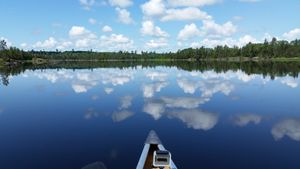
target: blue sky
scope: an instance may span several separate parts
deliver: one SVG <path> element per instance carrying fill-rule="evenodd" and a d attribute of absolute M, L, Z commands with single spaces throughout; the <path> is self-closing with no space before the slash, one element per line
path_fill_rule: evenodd
<path fill-rule="evenodd" d="M 202 46 L 213 47 L 217 45 L 242 46 L 249 42 L 261 42 L 266 38 L 276 37 L 280 39 L 289 40 L 300 38 L 300 0 L 294 0 L 172 0 L 142 0 L 138 1 L 128 0 L 45 0 L 41 1 L 31 0 L 22 1 L 18 0 L 0 0 L 0 28 L 0 38 L 8 41 L 12 45 L 28 50 L 34 49 L 39 50 L 68 50 L 73 49 L 82 50 L 113 51 L 124 50 L 173 51 L 189 47 L 198 47 Z"/>

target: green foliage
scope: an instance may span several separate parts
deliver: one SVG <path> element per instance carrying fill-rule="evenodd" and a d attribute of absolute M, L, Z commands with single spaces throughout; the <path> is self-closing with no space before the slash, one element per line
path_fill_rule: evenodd
<path fill-rule="evenodd" d="M 40 71 L 46 69 L 51 69 L 55 70 L 64 69 L 76 70 L 81 69 L 86 69 L 109 68 L 117 68 L 121 69 L 136 68 L 139 66 L 150 68 L 154 68 L 158 66 L 171 67 L 176 67 L 183 70 L 190 71 L 196 71 L 203 72 L 209 70 L 213 70 L 219 73 L 226 72 L 230 70 L 235 71 L 241 70 L 247 74 L 259 74 L 264 76 L 270 76 L 272 80 L 276 77 L 283 77 L 288 75 L 295 78 L 299 76 L 300 68 L 300 62 L 293 61 L 291 62 L 282 61 L 278 62 L 268 61 L 261 61 L 257 62 L 252 61 L 242 62 L 215 61 L 210 61 L 192 62 L 179 60 L 167 61 L 144 61 L 140 60 L 134 61 L 116 61 L 112 62 L 106 61 L 97 62 L 93 61 L 55 61 L 53 60 L 43 64 L 34 64 L 29 62 L 25 62 L 21 64 L 10 65 L 0 66 L 0 85 L 9 85 L 9 76 L 14 76 L 22 73 L 27 70 L 36 71 Z"/>
<path fill-rule="evenodd" d="M 290 42 L 286 41 L 279 41 L 274 37 L 269 43 L 266 39 L 264 43 L 249 43 L 242 47 L 238 47 L 218 46 L 214 48 L 210 48 L 202 47 L 194 49 L 193 48 L 189 48 L 175 52 L 162 53 L 150 52 L 144 52 L 138 53 L 135 51 L 103 52 L 83 51 L 67 51 L 61 52 L 57 50 L 55 51 L 24 51 L 14 47 L 7 48 L 5 41 L 0 41 L 0 48 L 4 49 L 0 51 L 0 58 L 6 61 L 10 62 L 16 60 L 34 60 L 38 59 L 47 60 L 79 61 L 95 60 L 99 61 L 110 60 L 141 60 L 145 61 L 150 60 L 179 60 L 183 59 L 194 60 L 213 60 L 217 59 L 226 60 L 230 60 L 233 58 L 263 59 L 262 60 L 268 59 L 285 58 L 300 58 L 300 40 L 295 40 Z"/>
<path fill-rule="evenodd" d="M 7 49 L 7 44 L 5 40 L 1 40 L 0 43 L 0 51 L 2 51 L 6 49 Z"/>

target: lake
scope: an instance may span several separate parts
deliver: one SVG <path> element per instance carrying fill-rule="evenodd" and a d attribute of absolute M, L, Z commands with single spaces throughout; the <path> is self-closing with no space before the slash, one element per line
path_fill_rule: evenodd
<path fill-rule="evenodd" d="M 153 129 L 157 132 L 164 145 L 172 154 L 172 158 L 179 169 L 199 168 L 204 169 L 295 169 L 300 168 L 300 108 L 299 104 L 300 94 L 299 64 L 293 63 L 231 63 L 175 64 L 167 63 L 163 64 L 117 63 L 95 65 L 90 63 L 83 66 L 77 66 L 73 64 L 64 64 L 64 66 L 32 66 L 2 70 L 2 83 L 0 87 L 0 169 L 79 169 L 88 164 L 97 161 L 102 161 L 108 169 L 134 169 L 138 161 L 148 132 Z"/>

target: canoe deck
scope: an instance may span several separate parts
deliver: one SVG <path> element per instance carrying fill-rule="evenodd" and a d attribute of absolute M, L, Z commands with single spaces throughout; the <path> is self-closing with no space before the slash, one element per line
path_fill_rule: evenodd
<path fill-rule="evenodd" d="M 148 152 L 144 167 L 144 169 L 159 169 L 161 168 L 156 168 L 152 166 L 153 162 L 153 155 L 154 151 L 159 150 L 158 145 L 154 144 L 151 144 Z M 170 169 L 170 167 L 164 167 L 166 168 L 162 168 L 165 169 Z"/>

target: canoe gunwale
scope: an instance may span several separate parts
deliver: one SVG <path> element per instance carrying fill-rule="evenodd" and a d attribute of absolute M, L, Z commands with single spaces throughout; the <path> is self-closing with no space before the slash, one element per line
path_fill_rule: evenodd
<path fill-rule="evenodd" d="M 136 169 L 143 169 L 146 161 L 150 146 L 150 144 L 145 144 L 141 155 L 138 163 Z"/>

